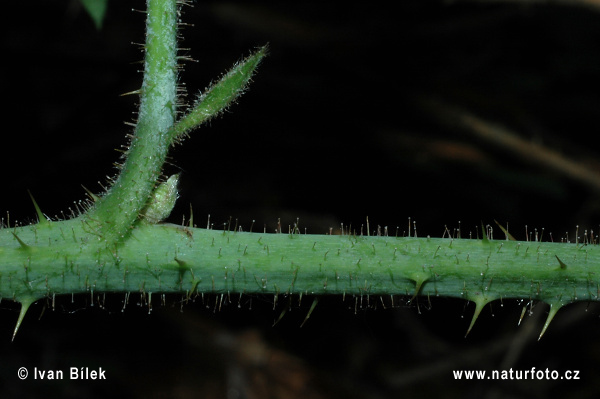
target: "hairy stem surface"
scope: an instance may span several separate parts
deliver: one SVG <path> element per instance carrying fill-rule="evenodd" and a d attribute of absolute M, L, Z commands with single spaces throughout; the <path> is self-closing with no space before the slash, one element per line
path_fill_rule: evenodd
<path fill-rule="evenodd" d="M 177 123 L 176 119 L 177 67 L 176 63 L 178 10 L 176 0 L 148 0 L 145 68 L 138 122 L 120 174 L 106 194 L 98 199 L 88 212 L 72 220 L 48 221 L 34 202 L 40 222 L 34 225 L 0 228 L 0 297 L 20 302 L 22 306 L 15 333 L 30 305 L 37 300 L 57 295 L 87 293 L 95 300 L 95 295 L 107 292 L 140 293 L 151 300 L 152 293 L 181 293 L 189 296 L 206 293 L 225 294 L 259 293 L 277 295 L 336 294 L 369 300 L 370 296 L 440 296 L 461 298 L 474 302 L 476 307 L 471 327 L 484 306 L 493 300 L 513 298 L 543 301 L 551 305 L 544 331 L 560 307 L 574 301 L 600 299 L 600 255 L 597 245 L 506 241 L 459 239 L 344 235 L 268 234 L 208 230 L 158 223 L 169 215 L 177 197 L 177 174 L 158 186 L 158 180 L 170 146 L 204 121 L 220 113 L 243 92 L 266 51 L 264 46 L 235 67 L 199 97 L 197 102 Z"/>
<path fill-rule="evenodd" d="M 90 251 L 85 249 L 74 225 L 82 221 L 53 222 L 52 230 L 31 226 L 0 230 L 0 241 L 11 241 L 13 245 L 0 248 L 0 295 L 5 298 L 40 298 L 63 294 L 104 292 L 185 293 L 189 295 L 210 293 L 329 294 L 365 296 L 376 295 L 440 296 L 462 298 L 476 303 L 476 314 L 492 300 L 514 298 L 544 301 L 550 304 L 555 312 L 564 305 L 579 300 L 598 300 L 600 285 L 599 271 L 600 253 L 595 245 L 462 239 L 375 237 L 346 235 L 264 234 L 198 229 L 168 224 L 140 225 L 133 230 L 130 238 L 113 254 L 107 251 Z"/>
<path fill-rule="evenodd" d="M 177 46 L 177 23 L 178 13 L 176 0 L 148 0 L 144 72 L 144 80 L 140 90 L 141 100 L 137 125 L 120 174 L 106 195 L 99 200 L 96 205 L 87 216 L 89 224 L 97 224 L 98 235 L 105 242 L 110 245 L 126 237 L 141 211 L 148 201 L 159 176 L 172 141 L 167 133 L 174 123 L 176 115 L 177 64 L 176 60 Z"/>

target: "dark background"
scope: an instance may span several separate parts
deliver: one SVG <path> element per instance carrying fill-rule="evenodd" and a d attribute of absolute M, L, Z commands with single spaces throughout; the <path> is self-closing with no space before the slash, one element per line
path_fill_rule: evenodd
<path fill-rule="evenodd" d="M 393 8 L 385 3 L 341 4 L 337 2 L 202 2 L 184 9 L 183 47 L 196 62 L 187 62 L 180 78 L 189 92 L 188 100 L 253 48 L 269 42 L 271 49 L 250 89 L 230 111 L 196 132 L 173 152 L 167 173 L 181 172 L 181 197 L 170 221 L 178 224 L 193 204 L 195 223 L 204 228 L 208 216 L 217 229 L 231 218 L 247 230 L 252 222 L 273 232 L 279 218 L 284 227 L 298 220 L 308 233 L 325 233 L 341 226 L 381 225 L 404 234 L 410 217 L 420 235 L 439 236 L 460 226 L 464 238 L 481 224 L 507 223 L 516 239 L 526 239 L 525 232 L 544 231 L 544 240 L 575 239 L 576 231 L 600 231 L 597 117 L 600 106 L 600 9 L 577 2 L 414 1 L 399 1 Z M 0 392 L 2 397 L 69 397 L 278 398 L 380 398 L 444 396 L 474 398 L 598 397 L 600 310 L 596 304 L 578 303 L 560 311 L 543 340 L 536 341 L 547 312 L 545 304 L 531 304 L 520 327 L 516 326 L 526 301 L 505 300 L 486 309 L 468 338 L 463 338 L 474 307 L 461 301 L 434 299 L 409 306 L 399 297 L 384 310 L 378 297 L 355 312 L 353 299 L 323 297 L 307 324 L 299 328 L 313 299 L 306 297 L 272 328 L 284 305 L 273 308 L 273 297 L 246 297 L 215 310 L 215 297 L 186 304 L 180 313 L 181 297 L 167 297 L 165 307 L 157 299 L 151 316 L 134 295 L 123 313 L 123 295 L 108 295 L 105 308 L 89 306 L 89 297 L 58 298 L 54 311 L 42 301 L 32 307 L 14 343 L 9 342 L 19 308 L 6 299 L 0 302 Z M 59 0 L 3 3 L 0 41 L 2 110 L 0 218 L 29 222 L 35 214 L 26 192 L 29 188 L 47 216 L 68 214 L 85 195 L 82 185 L 98 193 L 114 167 L 131 128 L 122 122 L 135 120 L 136 96 L 118 96 L 141 86 L 142 51 L 144 23 L 144 1 L 111 0 L 103 29 L 99 32 L 76 1 Z M 455 381 L 452 369 L 510 369 L 580 370 L 581 381 Z M 71 367 L 103 367 L 108 381 L 74 382 L 18 381 L 18 367 L 67 370 Z M 521 152 L 492 143 L 458 120 L 468 112 L 493 128 L 500 126 L 520 138 Z M 556 153 L 586 170 L 593 177 L 586 179 L 554 162 L 540 163 L 533 152 Z"/>

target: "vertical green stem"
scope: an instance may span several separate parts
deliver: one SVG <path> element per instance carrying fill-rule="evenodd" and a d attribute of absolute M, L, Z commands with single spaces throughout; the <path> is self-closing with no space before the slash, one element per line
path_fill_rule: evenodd
<path fill-rule="evenodd" d="M 99 235 L 109 246 L 125 238 L 148 200 L 159 176 L 170 145 L 169 137 L 166 133 L 174 124 L 176 111 L 177 64 L 176 60 L 178 12 L 176 0 L 147 0 L 147 11 L 144 78 L 141 90 L 141 101 L 136 129 L 119 176 L 106 194 L 87 215 L 90 221 L 98 226 Z"/>

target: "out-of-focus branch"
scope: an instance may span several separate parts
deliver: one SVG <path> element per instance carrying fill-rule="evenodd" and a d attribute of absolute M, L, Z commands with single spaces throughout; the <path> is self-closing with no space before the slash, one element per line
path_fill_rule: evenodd
<path fill-rule="evenodd" d="M 553 149 L 523 138 L 515 132 L 501 125 L 495 124 L 461 109 L 436 101 L 434 106 L 435 112 L 447 121 L 458 122 L 465 131 L 498 147 L 517 155 L 527 161 L 552 170 L 571 179 L 586 185 L 596 191 L 600 191 L 600 171 L 591 168 L 582 163 L 569 158 Z"/>

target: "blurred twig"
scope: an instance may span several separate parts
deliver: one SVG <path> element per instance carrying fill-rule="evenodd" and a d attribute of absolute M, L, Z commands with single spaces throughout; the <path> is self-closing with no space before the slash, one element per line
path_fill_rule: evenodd
<path fill-rule="evenodd" d="M 522 137 L 512 130 L 479 117 L 469 112 L 442 102 L 434 101 L 433 106 L 434 112 L 443 122 L 458 123 L 465 131 L 502 149 L 518 156 L 524 160 L 552 170 L 556 173 L 567 177 L 572 180 L 577 181 L 596 191 L 600 192 L 600 172 L 587 166 L 583 163 L 574 160 L 550 148 Z"/>

